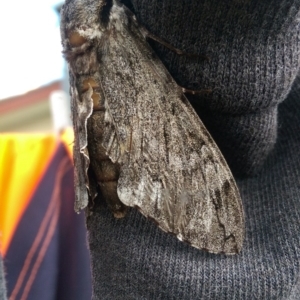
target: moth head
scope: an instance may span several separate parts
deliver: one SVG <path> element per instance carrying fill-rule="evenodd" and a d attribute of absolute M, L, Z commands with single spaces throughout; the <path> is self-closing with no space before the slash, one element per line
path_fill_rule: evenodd
<path fill-rule="evenodd" d="M 63 47 L 65 51 L 71 48 L 76 47 L 80 47 L 86 43 L 91 41 L 95 38 L 101 37 L 105 28 L 101 21 L 101 12 L 103 11 L 103 7 L 106 5 L 106 1 L 82 0 L 66 0 L 66 1 L 61 10 L 61 34 Z"/>

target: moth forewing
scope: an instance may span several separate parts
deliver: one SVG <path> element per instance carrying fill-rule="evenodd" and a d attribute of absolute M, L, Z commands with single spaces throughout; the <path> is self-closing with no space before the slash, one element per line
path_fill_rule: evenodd
<path fill-rule="evenodd" d="M 148 44 L 145 37 L 145 30 L 140 26 L 131 12 L 116 1 L 75 0 L 66 2 L 62 11 L 62 38 L 65 54 L 70 66 L 74 132 L 76 141 L 75 153 L 75 185 L 79 187 L 76 193 L 78 210 L 87 205 L 86 194 L 91 199 L 95 196 L 91 192 L 92 179 L 96 180 L 106 198 L 108 205 L 116 217 L 125 216 L 126 206 L 137 207 L 146 216 L 154 220 L 162 230 L 173 233 L 181 240 L 188 242 L 193 246 L 214 253 L 234 254 L 241 250 L 244 237 L 244 216 L 240 196 L 232 175 L 220 151 L 177 84 Z"/>

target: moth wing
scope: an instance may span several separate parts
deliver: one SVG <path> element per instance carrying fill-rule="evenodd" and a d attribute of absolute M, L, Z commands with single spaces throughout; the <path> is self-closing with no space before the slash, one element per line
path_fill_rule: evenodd
<path fill-rule="evenodd" d="M 80 97 L 78 93 L 76 88 L 74 88 L 76 82 L 74 77 L 72 73 L 70 75 L 70 79 L 72 83 L 70 88 L 71 98 L 71 108 L 73 117 L 74 131 L 75 138 L 74 147 L 74 176 L 75 198 L 75 210 L 78 211 L 84 208 L 88 205 L 89 197 L 88 189 L 90 191 L 90 195 L 93 189 L 88 174 L 88 169 L 90 164 L 90 160 L 87 147 L 87 120 L 91 115 L 93 111 L 93 105 L 91 100 L 91 94 L 90 92 L 85 96 L 84 101 L 79 101 Z"/>
<path fill-rule="evenodd" d="M 118 196 L 125 205 L 139 208 L 144 215 L 154 220 L 162 230 L 173 233 L 181 240 L 188 242 L 193 246 L 214 253 L 234 254 L 240 251 L 244 236 L 244 216 L 240 196 L 232 175 L 220 151 L 179 87 L 153 52 L 136 26 L 132 23 L 130 27 L 122 26 L 111 33 L 104 50 L 104 46 L 98 47 L 99 69 L 106 107 L 103 140 L 103 145 L 112 161 L 120 163 L 121 171 L 118 183 Z"/>

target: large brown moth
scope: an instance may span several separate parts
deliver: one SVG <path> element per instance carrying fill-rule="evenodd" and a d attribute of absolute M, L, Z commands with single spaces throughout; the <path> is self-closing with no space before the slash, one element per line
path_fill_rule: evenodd
<path fill-rule="evenodd" d="M 117 218 L 125 215 L 127 206 L 136 207 L 147 217 L 151 218 L 163 231 L 175 234 L 179 240 L 185 241 L 197 248 L 214 253 L 236 254 L 241 250 L 244 237 L 244 216 L 240 196 L 234 179 L 220 151 L 179 87 L 147 42 L 147 32 L 137 21 L 135 16 L 124 6 L 115 0 L 67 0 L 62 8 L 61 33 L 64 52 L 69 64 L 73 122 L 75 137 L 74 153 L 76 200 L 75 209 L 78 211 L 86 207 L 95 197 L 98 185 L 111 210 Z"/>

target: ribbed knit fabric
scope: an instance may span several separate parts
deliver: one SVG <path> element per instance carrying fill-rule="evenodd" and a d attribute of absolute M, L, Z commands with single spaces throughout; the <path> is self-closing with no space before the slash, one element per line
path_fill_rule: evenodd
<path fill-rule="evenodd" d="M 288 98 L 278 106 L 287 96 L 300 66 L 299 27 L 300 1 L 284 0 L 193 0 L 189 1 L 171 0 L 131 0 L 138 19 L 153 33 L 181 49 L 193 53 L 205 53 L 211 57 L 209 61 L 179 57 L 155 42 L 151 44 L 179 84 L 191 89 L 213 88 L 212 95 L 205 97 L 190 97 L 203 121 L 219 145 L 235 174 L 253 176 L 239 179 L 238 183 L 245 210 L 246 236 L 242 252 L 235 256 L 213 255 L 195 249 L 160 230 L 133 208 L 124 219 L 116 220 L 103 204 L 87 221 L 92 262 L 94 299 L 168 299 L 192 300 L 196 299 L 239 300 L 300 299 L 300 176 L 300 76 L 296 81 Z"/>
<path fill-rule="evenodd" d="M 287 95 L 299 68 L 300 55 L 299 16 L 300 0 L 193 0 L 189 1 L 173 0 L 132 0 L 133 8 L 139 21 L 151 32 L 167 41 L 171 44 L 190 53 L 202 53 L 209 56 L 209 61 L 181 57 L 155 42 L 151 44 L 176 80 L 182 86 L 192 89 L 212 88 L 212 94 L 205 97 L 188 97 L 197 108 L 198 113 L 220 147 L 231 168 L 236 175 L 248 175 L 257 172 L 272 149 L 276 140 L 277 132 L 277 106 Z"/>
<path fill-rule="evenodd" d="M 3 266 L 3 263 L 1 255 L 0 258 L 0 300 L 6 300 L 7 298 L 6 288 L 5 281 Z"/>
<path fill-rule="evenodd" d="M 242 251 L 239 255 L 234 256 L 214 255 L 195 249 L 160 230 L 133 208 L 125 219 L 115 220 L 108 208 L 102 207 L 87 220 L 92 264 L 94 299 L 165 299 L 192 300 L 196 299 L 239 300 L 299 299 L 300 283 L 300 183 L 300 161 L 299 157 L 300 141 L 300 79 L 299 82 L 299 92 L 279 106 L 279 129 L 278 140 L 274 150 L 265 163 L 259 175 L 251 178 L 239 180 L 238 184 L 244 205 L 246 222 L 246 237 Z"/>

